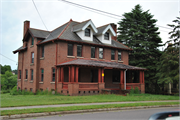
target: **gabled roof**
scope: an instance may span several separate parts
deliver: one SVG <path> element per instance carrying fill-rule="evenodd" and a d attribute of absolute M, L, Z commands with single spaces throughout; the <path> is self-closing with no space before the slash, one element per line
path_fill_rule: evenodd
<path fill-rule="evenodd" d="M 88 21 L 85 21 L 74 26 L 73 27 L 73 32 L 75 32 L 79 31 L 84 30 L 89 26 L 91 26 L 95 34 L 96 33 L 98 32 L 95 26 L 91 20 L 86 20 Z"/>
<path fill-rule="evenodd" d="M 95 35 L 105 34 L 109 29 L 111 33 L 113 36 L 116 36 L 116 34 L 114 30 L 113 29 L 110 24 L 106 25 L 105 25 L 101 27 L 96 28 L 98 29 L 98 31 Z"/>
<path fill-rule="evenodd" d="M 112 68 L 121 69 L 126 70 L 124 69 L 133 70 L 145 70 L 147 69 L 143 68 L 132 66 L 119 63 L 113 62 L 104 61 L 94 60 L 79 59 L 75 59 L 75 60 L 70 61 L 56 65 L 59 66 L 64 66 L 73 65 L 88 66 L 99 67 L 103 67 Z"/>
<path fill-rule="evenodd" d="M 49 34 L 51 32 L 48 31 L 35 29 L 33 28 L 29 28 L 30 33 L 35 37 L 40 38 L 46 38 Z"/>

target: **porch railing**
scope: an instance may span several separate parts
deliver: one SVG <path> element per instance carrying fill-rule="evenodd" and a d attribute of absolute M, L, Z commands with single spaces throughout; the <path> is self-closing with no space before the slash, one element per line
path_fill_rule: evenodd
<path fill-rule="evenodd" d="M 135 87 L 138 87 L 140 91 L 140 85 L 142 84 L 138 83 L 126 83 L 126 89 L 131 89 L 132 86 L 135 90 Z"/>
<path fill-rule="evenodd" d="M 79 83 L 79 90 L 96 90 L 97 88 L 97 91 L 99 86 L 98 83 Z"/>

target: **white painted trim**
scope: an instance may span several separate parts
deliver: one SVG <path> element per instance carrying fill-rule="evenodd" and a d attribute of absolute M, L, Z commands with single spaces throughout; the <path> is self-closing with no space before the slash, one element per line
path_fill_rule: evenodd
<path fill-rule="evenodd" d="M 116 36 L 116 34 L 111 26 L 112 25 L 108 25 L 104 30 L 102 33 L 103 34 L 105 34 L 109 29 L 111 33 L 113 36 Z"/>
<path fill-rule="evenodd" d="M 90 24 L 92 28 L 95 34 L 96 33 L 99 31 L 97 29 L 91 20 L 87 22 L 86 25 L 83 26 L 82 30 L 85 30 Z"/>

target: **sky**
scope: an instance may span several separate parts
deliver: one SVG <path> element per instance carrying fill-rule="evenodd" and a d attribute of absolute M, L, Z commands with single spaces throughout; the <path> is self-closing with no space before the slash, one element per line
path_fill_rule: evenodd
<path fill-rule="evenodd" d="M 90 19 L 92 20 L 96 27 L 98 27 L 106 24 L 113 23 L 117 24 L 123 17 L 115 18 L 112 16 L 107 16 L 83 9 L 66 3 L 59 0 L 33 0 L 41 16 L 40 18 L 32 1 L 32 0 L 0 0 L 0 65 L 11 65 L 12 70 L 17 69 L 18 58 L 18 54 L 13 54 L 12 50 L 13 51 L 17 49 L 22 46 L 23 32 L 23 24 L 25 20 L 30 20 L 30 27 L 44 30 L 48 30 L 50 31 L 58 27 L 67 22 L 71 19 L 75 21 L 81 22 Z M 156 25 L 159 27 L 160 36 L 164 44 L 168 39 L 169 41 L 169 37 L 168 32 L 172 31 L 166 24 L 173 24 L 172 21 L 176 19 L 176 17 L 180 16 L 180 0 L 66 0 L 68 1 L 82 5 L 100 10 L 111 13 L 121 16 L 125 13 L 130 12 L 136 6 L 134 5 L 140 4 L 144 12 L 145 11 L 149 10 L 149 13 L 151 13 L 157 21 Z M 41 17 L 43 21 L 41 21 Z M 164 48 L 159 48 L 162 49 Z"/>

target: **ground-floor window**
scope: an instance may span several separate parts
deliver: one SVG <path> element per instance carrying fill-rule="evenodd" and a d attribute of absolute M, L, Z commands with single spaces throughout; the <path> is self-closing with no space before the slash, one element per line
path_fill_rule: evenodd
<path fill-rule="evenodd" d="M 118 70 L 113 70 L 112 77 L 112 81 L 115 82 L 120 82 L 120 71 Z"/>
<path fill-rule="evenodd" d="M 126 71 L 126 82 L 129 83 L 139 83 L 139 71 Z"/>

